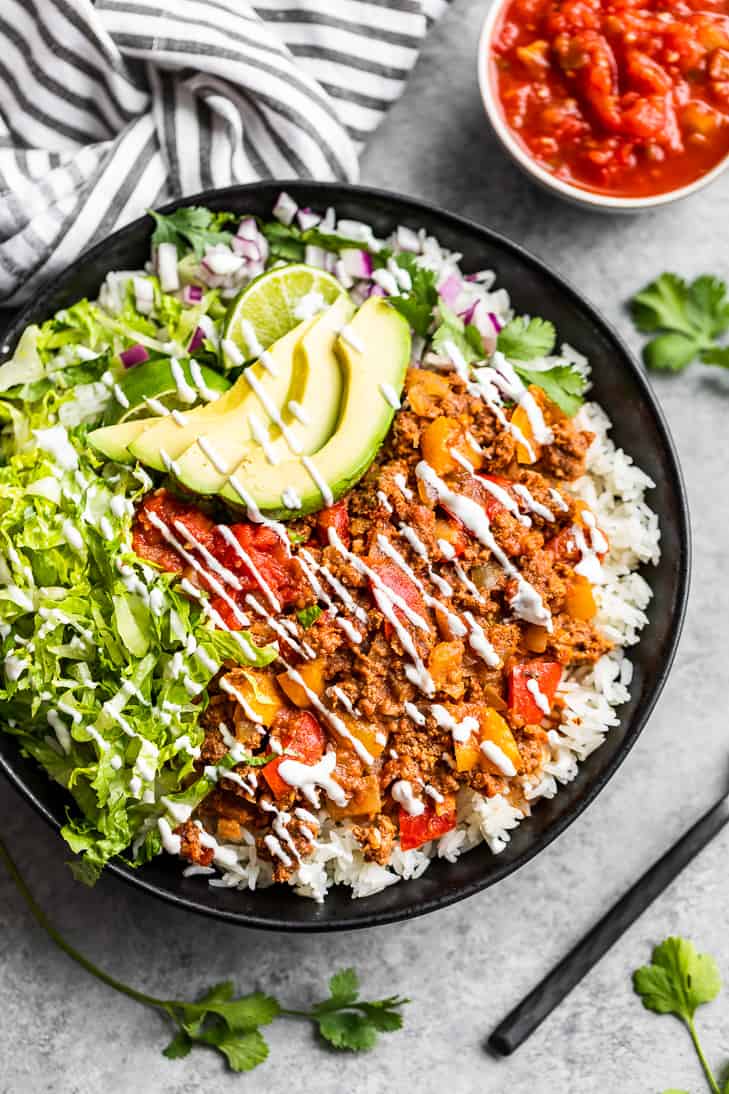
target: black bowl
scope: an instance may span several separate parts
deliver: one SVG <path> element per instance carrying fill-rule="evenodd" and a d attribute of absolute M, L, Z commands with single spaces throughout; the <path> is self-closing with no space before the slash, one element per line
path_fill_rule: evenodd
<path fill-rule="evenodd" d="M 635 743 L 666 681 L 680 635 L 687 597 L 690 559 L 690 536 L 687 500 L 674 446 L 661 411 L 642 373 L 619 338 L 594 309 L 562 278 L 516 245 L 479 225 L 420 202 L 378 191 L 332 184 L 270 182 L 207 192 L 170 205 L 201 204 L 217 209 L 268 216 L 282 186 L 301 204 L 319 208 L 334 205 L 339 215 L 371 222 L 377 234 L 385 235 L 398 223 L 433 233 L 450 249 L 462 252 L 464 269 L 493 268 L 519 311 L 552 319 L 562 337 L 591 357 L 595 397 L 613 418 L 615 442 L 626 449 L 657 484 L 649 502 L 659 514 L 662 534 L 662 556 L 659 566 L 646 568 L 645 576 L 653 590 L 648 624 L 631 655 L 635 668 L 631 699 L 620 711 L 620 724 L 611 730 L 602 746 L 582 765 L 578 777 L 551 800 L 538 803 L 533 815 L 516 829 L 506 849 L 496 857 L 483 844 L 452 864 L 436 860 L 422 878 L 397 884 L 371 897 L 353 901 L 345 888 L 334 889 L 322 905 L 300 898 L 282 885 L 255 892 L 211 888 L 198 878 L 184 879 L 178 862 L 165 855 L 137 871 L 117 862 L 107 868 L 118 877 L 179 906 L 248 926 L 284 930 L 327 931 L 367 927 L 414 917 L 448 905 L 492 885 L 529 861 L 572 823 L 607 783 Z M 39 322 L 82 296 L 95 296 L 108 269 L 138 268 L 147 260 L 151 220 L 145 217 L 131 224 L 84 254 L 15 318 L 4 339 L 12 348 L 27 323 Z M 14 737 L 0 733 L 0 765 L 15 786 L 57 830 L 64 821 L 69 797 L 34 763 L 20 756 Z M 58 854 L 68 853 L 59 841 Z"/>

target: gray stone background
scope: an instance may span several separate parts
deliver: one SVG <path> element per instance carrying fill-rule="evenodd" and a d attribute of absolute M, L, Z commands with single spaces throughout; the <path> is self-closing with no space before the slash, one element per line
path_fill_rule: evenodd
<path fill-rule="evenodd" d="M 490 891 L 423 920 L 349 935 L 296 937 L 248 932 L 174 910 L 108 878 L 89 892 L 72 881 L 58 840 L 7 785 L 0 786 L 0 827 L 39 899 L 71 941 L 114 974 L 153 994 L 190 996 L 213 981 L 232 975 L 241 988 L 261 986 L 295 1005 L 316 996 L 331 970 L 346 963 L 357 965 L 370 998 L 399 991 L 412 997 L 403 1033 L 386 1037 L 367 1058 L 322 1050 L 304 1025 L 279 1022 L 270 1030 L 271 1058 L 252 1076 L 233 1076 L 211 1055 L 198 1051 L 184 1061 L 169 1062 L 160 1055 L 166 1033 L 161 1020 L 93 981 L 56 949 L 34 924 L 6 876 L 0 875 L 0 1093 L 101 1094 L 250 1090 L 284 1094 L 302 1087 L 324 1094 L 379 1094 L 393 1089 L 438 1094 L 445 1088 L 458 1094 L 596 1094 L 605 1090 L 652 1094 L 673 1086 L 697 1093 L 706 1089 L 688 1040 L 676 1021 L 645 1013 L 632 993 L 629 974 L 664 936 L 678 931 L 715 955 L 729 983 L 727 833 L 715 841 L 623 939 L 532 1039 L 509 1060 L 494 1060 L 483 1047 L 490 1029 L 644 869 L 725 789 L 729 765 L 727 734 L 727 653 L 729 602 L 725 537 L 729 515 L 729 375 L 697 366 L 676 377 L 652 379 L 679 446 L 690 495 L 695 541 L 694 579 L 687 625 L 677 661 L 659 706 L 630 758 L 588 813 L 534 862 Z M 726 241 L 729 177 L 683 205 L 635 218 L 608 217 L 577 211 L 534 190 L 503 157 L 484 121 L 474 74 L 477 29 L 487 6 L 482 0 L 459 0 L 432 34 L 406 93 L 378 132 L 363 162 L 362 181 L 431 200 L 503 232 L 570 277 L 638 349 L 639 343 L 623 310 L 624 299 L 663 270 L 729 275 Z M 729 1056 L 729 992 L 699 1015 L 710 1057 L 718 1065 Z"/>

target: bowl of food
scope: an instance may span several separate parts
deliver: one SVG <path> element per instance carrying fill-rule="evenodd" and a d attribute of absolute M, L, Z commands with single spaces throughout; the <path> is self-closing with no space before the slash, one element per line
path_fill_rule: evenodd
<path fill-rule="evenodd" d="M 250 926 L 297 930 L 351 929 L 415 916 L 476 893 L 528 861 L 577 817 L 613 774 L 637 738 L 666 679 L 681 629 L 688 583 L 689 535 L 685 495 L 671 438 L 643 374 L 599 314 L 557 275 L 509 241 L 462 218 L 395 195 L 333 184 L 263 183 L 199 195 L 129 225 L 81 258 L 16 317 L 1 366 L 0 763 L 11 781 L 64 836 L 80 878 L 91 881 L 104 869 L 181 906 Z"/>
<path fill-rule="evenodd" d="M 543 187 L 579 205 L 602 211 L 634 212 L 663 205 L 694 193 L 716 179 L 729 165 L 729 5 L 726 1 L 660 0 L 649 7 L 598 0 L 591 6 L 547 0 L 495 0 L 484 21 L 478 52 L 479 83 L 486 114 L 502 146 L 522 170 Z"/>

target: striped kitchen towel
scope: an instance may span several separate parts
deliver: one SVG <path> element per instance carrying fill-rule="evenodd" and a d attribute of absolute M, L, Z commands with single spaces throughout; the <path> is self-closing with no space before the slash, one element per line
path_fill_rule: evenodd
<path fill-rule="evenodd" d="M 446 0 L 185 0 L 0 0 L 0 302 L 10 306 L 23 301 L 87 247 L 154 206 L 179 195 L 269 177 L 356 180 L 358 153 L 390 104 L 400 95 L 430 24 L 446 8 Z"/>

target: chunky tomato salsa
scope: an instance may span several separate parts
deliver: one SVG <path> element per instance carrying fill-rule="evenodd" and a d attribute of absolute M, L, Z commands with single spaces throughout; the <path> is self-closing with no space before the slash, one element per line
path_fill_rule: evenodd
<path fill-rule="evenodd" d="M 651 196 L 684 186 L 708 172 L 729 153 L 729 0 L 510 0 L 505 9 L 494 39 L 492 73 L 506 121 L 530 154 L 548 171 L 578 187 L 625 197 Z"/>

